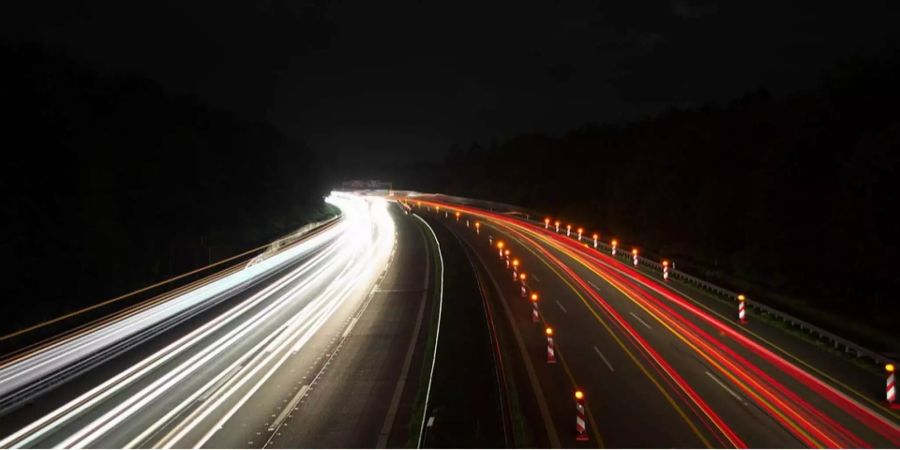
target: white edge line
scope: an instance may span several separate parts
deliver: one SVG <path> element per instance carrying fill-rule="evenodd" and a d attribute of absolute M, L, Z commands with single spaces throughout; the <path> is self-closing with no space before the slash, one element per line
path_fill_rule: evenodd
<path fill-rule="evenodd" d="M 426 416 L 428 412 L 428 405 L 432 383 L 437 351 L 440 332 L 442 310 L 444 276 L 444 264 L 440 244 L 434 231 L 428 223 L 417 214 L 412 214 L 428 228 L 434 238 L 437 249 L 441 267 L 440 276 L 439 303 L 437 331 L 435 337 L 434 350 L 425 400 L 422 419 L 417 444 L 417 449 L 421 448 L 423 434 L 426 422 Z"/>

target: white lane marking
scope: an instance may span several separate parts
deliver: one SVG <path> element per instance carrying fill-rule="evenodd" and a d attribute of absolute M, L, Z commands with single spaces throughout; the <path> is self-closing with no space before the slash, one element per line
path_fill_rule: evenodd
<path fill-rule="evenodd" d="M 706 370 L 706 374 L 719 385 L 738 401 L 744 403 L 742 398 L 736 393 L 710 372 Z"/>
<path fill-rule="evenodd" d="M 309 389 L 309 385 L 304 385 L 291 400 L 287 405 L 281 412 L 277 418 L 269 425 L 268 430 L 270 432 L 275 431 L 287 417 L 291 412 L 297 405 Z"/>
<path fill-rule="evenodd" d="M 349 333 L 350 333 L 357 322 L 358 321 L 358 317 L 354 317 L 351 321 L 350 323 L 342 334 L 341 339 L 342 339 L 346 338 Z"/>
<path fill-rule="evenodd" d="M 595 351 L 604 362 L 606 364 L 610 371 L 614 372 L 615 370 L 611 364 L 599 349 L 597 346 L 593 347 Z"/>
<path fill-rule="evenodd" d="M 600 289 L 597 285 L 590 281 L 588 281 L 588 285 L 589 283 L 595 290 L 599 291 Z"/>
<path fill-rule="evenodd" d="M 540 279 L 534 274 L 531 275 L 534 280 L 538 282 L 540 282 Z"/>
<path fill-rule="evenodd" d="M 639 321 L 645 326 L 649 329 L 651 329 L 651 326 L 648 324 L 634 313 L 635 312 L 630 312 L 630 315 Z"/>
<path fill-rule="evenodd" d="M 567 311 L 565 307 L 557 300 L 556 299 L 556 303 L 559 307 L 564 313 L 567 313 Z"/>
<path fill-rule="evenodd" d="M 435 335 L 434 352 L 432 358 L 432 362 L 423 410 L 423 419 L 418 438 L 417 448 L 421 448 L 425 422 L 424 416 L 428 411 L 428 405 L 432 383 L 438 345 L 438 339 L 440 335 L 440 329 L 442 313 L 444 274 L 444 263 L 440 243 L 432 227 L 424 220 L 417 216 L 416 217 L 426 225 L 431 232 L 436 244 L 441 267 L 440 276 L 439 305 L 438 313 L 437 330 Z"/>
<path fill-rule="evenodd" d="M 432 416 L 430 417 L 429 418 L 426 427 L 432 427 L 436 417 Z"/>

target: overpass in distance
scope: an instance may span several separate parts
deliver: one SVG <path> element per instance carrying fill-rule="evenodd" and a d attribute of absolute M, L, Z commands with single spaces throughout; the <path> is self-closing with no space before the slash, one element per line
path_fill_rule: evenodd
<path fill-rule="evenodd" d="M 634 265 L 629 249 L 612 250 L 577 229 L 527 219 L 518 207 L 438 195 L 374 191 L 334 194 L 327 200 L 342 210 L 340 219 L 320 226 L 299 239 L 203 279 L 77 327 L 0 359 L 0 447 L 391 447 L 524 447 L 895 448 L 900 446 L 900 414 L 885 401 L 885 374 L 870 372 L 751 313 L 747 324 L 737 320 L 737 306 L 678 278 L 663 279 L 658 265 Z"/>

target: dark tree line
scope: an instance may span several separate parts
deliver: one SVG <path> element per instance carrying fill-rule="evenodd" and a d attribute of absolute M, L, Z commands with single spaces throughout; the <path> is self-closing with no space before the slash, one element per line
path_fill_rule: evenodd
<path fill-rule="evenodd" d="M 779 99 L 763 91 L 752 92 L 729 103 L 670 110 L 656 116 L 624 124 L 588 125 L 562 136 L 522 135 L 484 149 L 479 145 L 453 150 L 435 178 L 430 167 L 407 167 L 405 181 L 410 187 L 506 202 L 554 213 L 573 223 L 595 225 L 606 238 L 613 236 L 679 262 L 680 267 L 758 294 L 767 293 L 767 300 L 815 321 L 824 320 L 816 311 L 834 312 L 833 317 L 851 317 L 896 335 L 900 325 L 897 296 L 900 291 L 900 260 L 896 222 L 900 148 L 900 57 L 852 59 L 833 70 L 811 92 Z"/>
<path fill-rule="evenodd" d="M 191 97 L 173 96 L 156 83 L 140 76 L 99 70 L 58 51 L 35 45 L 0 45 L 3 127 L 2 185 L 4 217 L 0 234 L 5 267 L 0 287 L 4 313 L 3 330 L 9 330 L 158 281 L 266 242 L 326 213 L 322 199 L 327 190 L 316 157 L 300 143 L 288 141 L 270 125 L 243 120 Z"/>

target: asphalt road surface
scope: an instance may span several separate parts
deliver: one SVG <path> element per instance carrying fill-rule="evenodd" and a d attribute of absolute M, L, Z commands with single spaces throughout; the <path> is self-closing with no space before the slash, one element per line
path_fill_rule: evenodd
<path fill-rule="evenodd" d="M 432 250 L 422 225 L 382 199 L 339 194 L 330 200 L 342 210 L 343 218 L 334 226 L 210 284 L 86 330 L 74 336 L 36 349 L 0 364 L 0 391 L 14 394 L 81 361 L 97 356 L 141 333 L 156 333 L 137 342 L 123 354 L 98 362 L 93 368 L 53 388 L 2 417 L 0 447 L 289 447 L 293 446 L 342 447 L 384 445 L 393 438 L 406 443 L 424 350 L 424 342 L 430 330 L 423 317 L 433 304 Z M 196 307 L 203 311 L 162 331 L 155 327 Z M 406 382 L 415 373 L 415 383 Z"/>
<path fill-rule="evenodd" d="M 472 226 L 460 232 L 503 298 L 538 381 L 531 389 L 540 413 L 532 425 L 541 429 L 549 446 L 670 447 L 898 447 L 900 434 L 896 413 L 839 381 L 841 374 L 826 375 L 815 356 L 806 353 L 795 355 L 739 325 L 666 283 L 640 274 L 624 261 L 593 250 L 586 238 L 579 243 L 574 232 L 570 236 L 516 219 L 513 215 L 501 214 L 466 206 L 412 199 L 410 206 L 439 220 L 458 211 L 464 219 L 479 223 L 479 232 Z M 501 240 L 526 276 L 526 293 L 539 293 L 540 323 L 531 323 L 531 301 L 521 298 L 521 283 L 512 281 L 512 272 L 498 252 L 497 242 Z M 586 396 L 589 442 L 575 442 L 574 391 L 581 390 Z M 552 326 L 557 362 L 549 365 L 546 360 L 546 328 Z"/>

